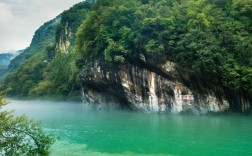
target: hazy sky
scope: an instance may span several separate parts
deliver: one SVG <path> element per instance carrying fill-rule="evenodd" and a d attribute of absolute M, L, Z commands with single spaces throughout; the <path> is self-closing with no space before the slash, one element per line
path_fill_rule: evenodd
<path fill-rule="evenodd" d="M 0 53 L 10 51 L 14 51 L 23 49 L 29 46 L 35 31 L 37 29 L 43 24 L 48 21 L 52 19 L 65 10 L 66 10 L 76 3 L 83 1 L 84 0 L 0 0 Z"/>

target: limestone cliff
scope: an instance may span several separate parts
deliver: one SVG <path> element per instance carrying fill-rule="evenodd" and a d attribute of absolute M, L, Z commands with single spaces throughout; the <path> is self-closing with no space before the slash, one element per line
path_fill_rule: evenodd
<path fill-rule="evenodd" d="M 59 51 L 65 54 L 68 54 L 69 52 L 69 48 L 71 44 L 70 45 L 70 40 L 72 35 L 71 30 L 71 28 L 68 23 L 67 23 L 63 25 L 60 31 L 61 31 L 59 36 L 57 37 L 56 48 Z"/>
<path fill-rule="evenodd" d="M 91 7 L 91 4 L 86 2 L 82 2 L 75 5 L 68 10 L 63 12 L 61 15 L 61 18 L 60 25 L 58 25 L 56 33 L 56 50 L 64 54 L 68 54 L 71 47 L 73 47 L 75 44 L 75 36 L 77 32 L 77 30 L 80 25 L 86 17 L 86 14 L 90 11 Z"/>
<path fill-rule="evenodd" d="M 212 87 L 216 90 L 205 87 L 205 90 L 202 90 L 196 85 L 203 82 L 199 82 L 192 80 L 193 76 L 179 68 L 175 63 L 167 60 L 164 64 L 158 66 L 147 63 L 143 60 L 135 58 L 129 58 L 127 63 L 114 65 L 114 66 L 106 64 L 102 61 L 96 61 L 87 69 L 83 69 L 81 76 L 83 100 L 90 105 L 99 109 L 116 108 L 129 108 L 134 110 L 138 110 L 154 112 L 174 112 L 172 113 L 189 112 L 195 114 L 205 114 L 209 112 L 217 112 L 226 111 L 232 109 L 234 100 L 237 99 L 244 100 L 239 109 L 244 112 L 250 109 L 251 99 L 242 98 L 237 95 L 229 96 L 227 90 L 220 85 Z M 209 81 L 207 85 L 212 86 L 212 82 Z"/>

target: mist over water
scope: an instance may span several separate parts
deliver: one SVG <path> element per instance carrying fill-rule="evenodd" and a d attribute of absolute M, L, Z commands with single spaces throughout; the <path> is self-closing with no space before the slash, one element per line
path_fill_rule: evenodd
<path fill-rule="evenodd" d="M 37 100 L 31 101 L 10 100 L 11 103 L 5 108 L 16 110 L 15 115 L 27 114 L 29 116 L 38 120 L 42 120 L 45 130 L 56 135 L 60 139 L 51 147 L 51 155 L 58 156 L 56 155 L 69 156 L 90 155 L 105 156 L 109 155 L 116 156 L 133 155 L 131 156 L 140 155 L 144 156 L 161 155 L 159 156 L 168 155 L 197 155 L 201 156 L 224 155 L 252 155 L 252 116 L 247 116 L 235 114 L 219 115 L 205 115 L 201 116 L 189 115 L 154 114 L 148 113 L 141 113 L 121 111 L 96 111 L 88 109 L 86 105 L 81 103 L 61 102 L 54 102 Z"/>

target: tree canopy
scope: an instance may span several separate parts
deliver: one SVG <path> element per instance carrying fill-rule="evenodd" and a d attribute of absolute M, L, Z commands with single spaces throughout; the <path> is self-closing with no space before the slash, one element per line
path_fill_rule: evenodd
<path fill-rule="evenodd" d="M 252 94 L 252 36 L 251 32 L 252 24 L 252 1 L 248 0 L 149 0 L 131 0 L 127 1 L 115 0 L 98 0 L 93 9 L 78 30 L 76 45 L 76 50 L 82 55 L 83 59 L 88 61 L 103 57 L 107 62 L 125 62 L 125 56 L 138 56 L 142 53 L 146 58 L 150 58 L 148 62 L 156 64 L 161 62 L 168 58 L 176 62 L 179 67 L 188 69 L 199 75 L 208 75 L 213 79 L 217 78 L 227 87 L 233 90 L 247 94 Z"/>
<path fill-rule="evenodd" d="M 49 155 L 49 151 L 48 151 L 50 147 L 54 142 L 55 140 L 53 136 L 51 135 L 46 134 L 43 130 L 40 122 L 36 122 L 24 115 L 17 117 L 14 116 L 12 112 L 6 110 L 2 110 L 2 107 L 7 104 L 6 103 L 3 98 L 4 91 L 0 91 L 0 155 L 12 156 L 21 155 L 31 155 L 31 156 L 35 155 L 44 156 Z"/>

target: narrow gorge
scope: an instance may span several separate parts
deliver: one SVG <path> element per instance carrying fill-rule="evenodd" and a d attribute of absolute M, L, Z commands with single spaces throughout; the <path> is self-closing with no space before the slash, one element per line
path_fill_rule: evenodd
<path fill-rule="evenodd" d="M 58 99 L 81 99 L 96 109 L 128 109 L 138 111 L 183 113 L 204 114 L 211 112 L 219 112 L 230 111 L 247 113 L 251 111 L 252 99 L 251 48 L 251 17 L 246 14 L 250 11 L 245 9 L 243 15 L 234 11 L 240 11 L 242 5 L 247 5 L 240 2 L 223 2 L 198 0 L 198 1 L 179 2 L 165 1 L 159 2 L 153 1 L 125 2 L 117 1 L 113 2 L 101 1 L 94 1 L 82 2 L 65 11 L 54 19 L 46 23 L 36 31 L 30 46 L 20 55 L 12 60 L 8 69 L 10 73 L 4 80 L 5 87 L 13 88 L 8 94 L 12 96 L 37 98 L 42 97 L 52 97 Z M 232 5 L 232 10 L 225 9 L 228 5 Z M 233 20 L 240 24 L 234 25 Z M 196 5 L 199 10 L 193 10 Z M 247 42 L 241 43 L 245 38 Z M 244 19 L 250 21 L 246 23 Z"/>

